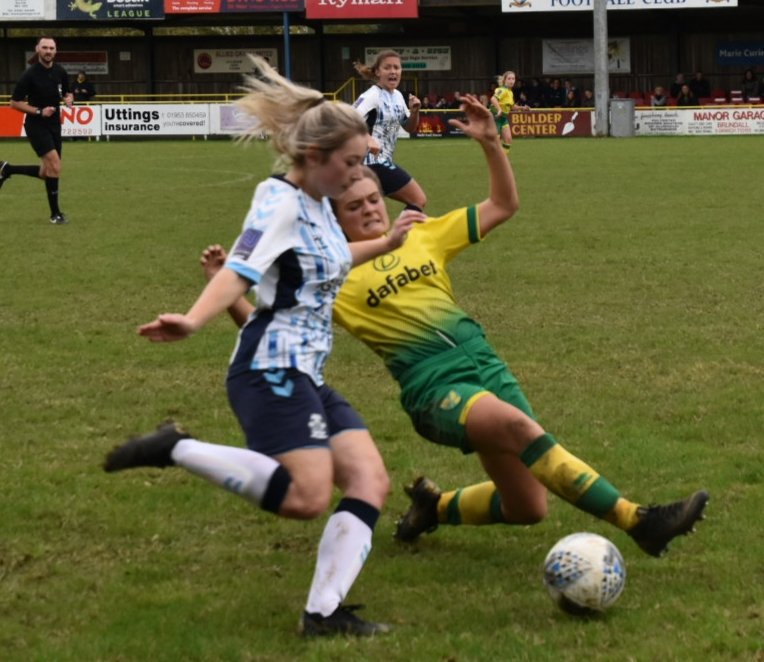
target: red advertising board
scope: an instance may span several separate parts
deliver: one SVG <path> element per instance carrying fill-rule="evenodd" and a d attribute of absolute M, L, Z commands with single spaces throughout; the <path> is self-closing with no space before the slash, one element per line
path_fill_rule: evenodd
<path fill-rule="evenodd" d="M 418 0 L 305 0 L 306 19 L 375 19 L 402 18 L 418 18 Z"/>
<path fill-rule="evenodd" d="M 190 13 L 188 14 L 205 13 L 248 12 L 290 12 L 303 11 L 305 7 L 305 0 L 164 0 L 164 9 L 166 14 Z"/>

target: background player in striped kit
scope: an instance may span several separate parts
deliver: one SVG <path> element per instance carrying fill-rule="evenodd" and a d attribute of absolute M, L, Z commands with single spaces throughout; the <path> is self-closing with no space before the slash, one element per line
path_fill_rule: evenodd
<path fill-rule="evenodd" d="M 401 126 L 410 133 L 416 130 L 419 121 L 420 99 L 411 93 L 407 102 L 398 88 L 401 82 L 402 66 L 400 54 L 391 50 L 380 51 L 370 67 L 357 61 L 353 66 L 364 79 L 375 81 L 373 85 L 358 97 L 353 105 L 367 123 L 370 135 L 368 152 L 365 162 L 376 174 L 381 182 L 384 194 L 405 204 L 407 209 L 422 210 L 426 203 L 426 196 L 421 187 L 411 175 L 392 160 Z"/>

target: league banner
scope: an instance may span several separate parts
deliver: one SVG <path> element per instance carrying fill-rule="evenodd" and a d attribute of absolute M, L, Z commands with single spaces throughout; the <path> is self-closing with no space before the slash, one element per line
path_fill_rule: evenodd
<path fill-rule="evenodd" d="M 738 7 L 738 0 L 607 0 L 607 10 L 616 10 L 661 9 L 691 9 L 729 7 Z M 553 12 L 576 11 L 591 11 L 593 7 L 593 0 L 502 0 L 502 12 Z"/>
<path fill-rule="evenodd" d="M 57 20 L 96 20 L 100 21 L 121 20 L 159 20 L 164 18 L 164 9 L 163 0 L 57 0 Z"/>

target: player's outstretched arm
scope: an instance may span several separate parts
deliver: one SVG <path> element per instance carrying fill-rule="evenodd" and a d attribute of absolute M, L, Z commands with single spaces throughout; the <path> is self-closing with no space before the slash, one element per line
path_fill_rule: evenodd
<path fill-rule="evenodd" d="M 494 120 L 489 110 L 482 105 L 474 95 L 463 95 L 461 108 L 465 115 L 465 120 L 453 119 L 448 121 L 465 134 L 480 143 L 489 169 L 489 197 L 477 205 L 481 236 L 483 236 L 513 216 L 519 208 L 519 196 L 512 168 L 507 156 L 502 148 L 500 138 L 497 133 Z"/>
<path fill-rule="evenodd" d="M 138 333 L 154 342 L 164 342 L 181 340 L 187 338 L 244 295 L 248 288 L 248 282 L 230 269 L 221 269 L 207 285 L 197 300 L 186 314 L 167 313 L 158 316 L 155 320 L 138 328 Z"/>

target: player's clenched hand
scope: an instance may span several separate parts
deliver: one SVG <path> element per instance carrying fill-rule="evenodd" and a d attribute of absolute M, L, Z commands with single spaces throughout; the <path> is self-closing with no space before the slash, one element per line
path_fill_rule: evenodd
<path fill-rule="evenodd" d="M 450 119 L 449 123 L 456 128 L 460 130 L 466 135 L 479 141 L 495 139 L 498 135 L 493 117 L 488 109 L 472 94 L 466 94 L 461 97 L 461 109 L 465 116 L 465 119 Z"/>
<path fill-rule="evenodd" d="M 154 321 L 143 325 L 138 328 L 138 334 L 149 339 L 151 342 L 165 342 L 181 340 L 191 335 L 196 329 L 192 321 L 186 315 L 180 314 L 167 313 L 159 315 Z"/>
<path fill-rule="evenodd" d="M 209 281 L 221 269 L 225 262 L 227 254 L 224 248 L 218 244 L 206 246 L 200 257 L 200 262 L 205 278 Z"/>
<path fill-rule="evenodd" d="M 368 144 L 368 150 L 371 154 L 376 155 L 380 154 L 381 148 L 378 141 L 374 137 L 369 136 L 367 146 Z"/>
<path fill-rule="evenodd" d="M 423 222 L 426 218 L 425 214 L 421 212 L 413 210 L 404 210 L 397 219 L 393 222 L 392 227 L 388 235 L 389 249 L 392 250 L 399 247 L 405 242 L 408 233 L 415 224 Z"/>

